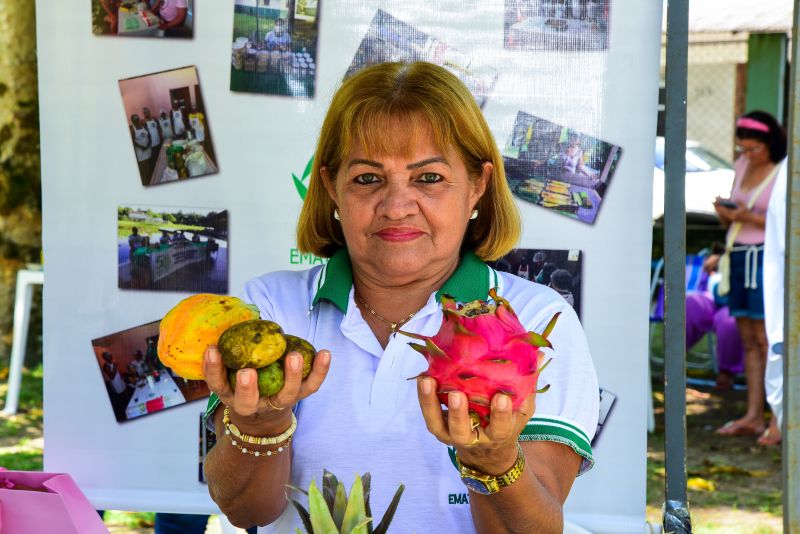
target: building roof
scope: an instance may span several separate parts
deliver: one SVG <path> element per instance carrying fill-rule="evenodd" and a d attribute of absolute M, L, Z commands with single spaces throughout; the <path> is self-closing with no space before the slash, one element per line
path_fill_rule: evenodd
<path fill-rule="evenodd" d="M 791 33 L 793 22 L 793 0 L 695 0 L 690 3 L 689 28 L 690 32 L 767 32 L 771 33 L 780 32 Z M 666 30 L 666 2 L 664 2 L 664 15 L 662 21 L 662 29 Z"/>

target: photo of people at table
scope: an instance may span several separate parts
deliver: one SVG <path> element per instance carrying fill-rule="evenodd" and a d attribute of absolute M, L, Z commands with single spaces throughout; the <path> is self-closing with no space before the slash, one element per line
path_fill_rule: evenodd
<path fill-rule="evenodd" d="M 621 155 L 620 147 L 580 132 L 519 111 L 516 118 L 511 138 L 503 154 L 507 180 L 514 194 L 522 199 L 571 217 L 588 224 L 593 224 Z"/>
<path fill-rule="evenodd" d="M 505 0 L 504 41 L 506 49 L 565 50 L 605 50 L 608 46 L 609 14 L 610 0 Z"/>
<path fill-rule="evenodd" d="M 123 289 L 196 292 L 226 294 L 228 286 L 228 210 L 213 210 L 205 208 L 184 208 L 129 205 L 118 207 L 117 249 L 118 253 L 118 288 Z"/>
<path fill-rule="evenodd" d="M 196 68 L 192 66 L 120 80 L 119 84 L 131 139 L 142 185 L 147 186 L 158 185 L 218 173 L 218 167 Z"/>
<path fill-rule="evenodd" d="M 123 422 L 206 397 L 210 394 L 205 381 L 187 380 L 175 374 L 158 359 L 157 346 L 160 320 L 142 325 L 92 340 L 92 345 L 101 376 L 115 417 L 118 422 Z"/>
<path fill-rule="evenodd" d="M 145 0 L 141 1 L 127 0 L 91 0 L 92 9 L 93 33 L 97 35 L 127 36 L 136 37 L 156 37 L 189 38 L 193 37 L 193 0 Z"/>
<path fill-rule="evenodd" d="M 582 254 L 580 250 L 562 250 L 517 248 L 513 250 L 498 260 L 487 263 L 496 270 L 513 274 L 529 280 L 549 287 L 561 295 L 576 312 L 580 318 L 581 312 L 582 288 Z"/>
<path fill-rule="evenodd" d="M 443 67 L 459 78 L 472 93 L 481 108 L 485 105 L 495 86 L 499 73 L 493 66 L 484 62 L 484 56 L 473 56 L 463 53 L 455 48 L 379 9 L 374 16 L 346 74 L 346 78 L 367 66 L 389 61 L 411 62 L 416 61 L 427 61 Z"/>
<path fill-rule="evenodd" d="M 297 98 L 313 98 L 315 93 L 315 82 L 317 66 L 317 49 L 319 0 L 271 0 L 267 2 L 259 0 L 235 0 L 230 85 L 231 91 L 291 96 Z"/>

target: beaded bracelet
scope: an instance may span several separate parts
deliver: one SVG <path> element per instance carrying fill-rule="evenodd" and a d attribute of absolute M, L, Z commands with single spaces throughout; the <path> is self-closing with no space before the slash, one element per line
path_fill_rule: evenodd
<path fill-rule="evenodd" d="M 282 444 L 291 439 L 297 427 L 297 421 L 293 412 L 292 415 L 292 420 L 289 428 L 278 436 L 270 437 L 262 437 L 252 436 L 242 433 L 234 424 L 230 422 L 230 409 L 226 405 L 223 415 L 223 423 L 225 427 L 225 434 L 234 436 L 238 439 L 248 444 L 260 445 L 261 446 Z"/>
<path fill-rule="evenodd" d="M 249 449 L 240 445 L 233 437 L 229 436 L 231 444 L 245 454 L 250 454 L 256 457 L 263 456 L 269 456 L 276 455 L 280 453 L 289 448 L 289 446 L 292 440 L 291 436 L 275 450 L 260 451 L 256 450 Z M 226 436 L 228 433 L 226 430 Z"/>

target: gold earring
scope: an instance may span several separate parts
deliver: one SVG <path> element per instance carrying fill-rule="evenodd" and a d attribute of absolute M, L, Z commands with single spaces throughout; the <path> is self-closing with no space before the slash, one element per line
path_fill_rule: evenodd
<path fill-rule="evenodd" d="M 333 215 L 334 219 L 335 219 L 338 221 L 342 220 L 340 218 L 340 217 L 338 209 L 335 209 Z"/>

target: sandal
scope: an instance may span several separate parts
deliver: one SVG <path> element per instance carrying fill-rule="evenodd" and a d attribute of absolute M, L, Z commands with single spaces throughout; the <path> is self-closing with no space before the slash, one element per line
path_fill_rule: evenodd
<path fill-rule="evenodd" d="M 715 431 L 716 434 L 727 436 L 760 436 L 765 433 L 765 428 L 763 426 L 759 427 L 753 427 L 739 421 L 729 421 Z"/>

